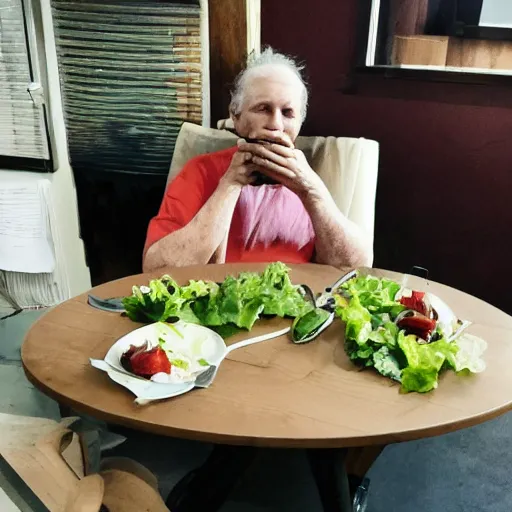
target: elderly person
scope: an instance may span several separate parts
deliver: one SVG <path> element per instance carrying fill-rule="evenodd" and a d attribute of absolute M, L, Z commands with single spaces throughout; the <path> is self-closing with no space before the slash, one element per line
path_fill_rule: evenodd
<path fill-rule="evenodd" d="M 288 263 L 316 262 L 340 267 L 371 265 L 372 247 L 367 235 L 339 211 L 325 185 L 308 163 L 303 153 L 293 146 L 306 114 L 308 92 L 298 67 L 293 60 L 270 49 L 250 61 L 246 69 L 237 77 L 230 107 L 230 115 L 239 138 L 235 147 L 194 158 L 188 162 L 167 188 L 159 213 L 150 223 L 144 252 L 143 271 L 151 271 L 165 266 L 248 261 L 270 262 L 279 260 Z M 217 446 L 202 467 L 187 474 L 175 487 L 168 498 L 167 505 L 175 512 L 202 510 L 214 511 L 219 508 L 256 454 L 256 448 Z M 309 451 L 309 456 L 324 504 L 338 495 L 335 470 L 325 473 L 325 459 L 330 457 L 333 469 L 339 453 Z M 328 495 L 322 491 L 326 484 L 334 490 Z"/>
<path fill-rule="evenodd" d="M 340 212 L 325 185 L 308 163 L 303 153 L 293 146 L 306 114 L 308 92 L 298 67 L 293 60 L 268 48 L 250 61 L 246 69 L 237 77 L 230 107 L 230 115 L 240 139 L 235 147 L 197 157 L 189 161 L 167 188 L 159 213 L 149 224 L 143 262 L 144 272 L 165 266 L 248 261 L 298 263 L 314 261 L 339 267 L 371 265 L 372 249 L 368 236 Z M 262 174 L 268 183 L 259 185 Z"/>

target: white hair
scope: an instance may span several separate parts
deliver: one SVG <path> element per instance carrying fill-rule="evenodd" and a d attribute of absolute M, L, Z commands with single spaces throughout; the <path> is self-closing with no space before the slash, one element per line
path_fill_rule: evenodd
<path fill-rule="evenodd" d="M 263 76 L 266 74 L 262 68 L 284 68 L 293 73 L 298 79 L 302 87 L 302 101 L 300 114 L 302 123 L 306 117 L 308 101 L 308 91 L 307 86 L 302 76 L 301 72 L 304 68 L 304 66 L 299 65 L 294 59 L 286 55 L 274 51 L 271 47 L 268 47 L 258 55 L 250 54 L 246 68 L 239 73 L 235 80 L 230 103 L 229 109 L 232 114 L 236 115 L 240 114 L 244 99 L 246 87 L 249 79 L 263 72 Z"/>

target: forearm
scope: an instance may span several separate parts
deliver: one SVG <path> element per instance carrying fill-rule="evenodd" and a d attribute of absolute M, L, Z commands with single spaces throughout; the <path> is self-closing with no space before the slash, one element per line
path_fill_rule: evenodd
<path fill-rule="evenodd" d="M 304 200 L 305 206 L 311 218 L 316 238 L 315 246 L 316 262 L 337 267 L 348 267 L 371 266 L 373 261 L 373 250 L 370 237 L 360 228 L 340 212 L 327 189 L 320 194 L 312 195 Z"/>
<path fill-rule="evenodd" d="M 144 257 L 143 269 L 146 273 L 166 266 L 181 266 L 197 264 L 207 264 L 216 250 L 228 234 L 234 209 L 240 195 L 241 187 L 237 185 L 226 184 L 221 181 L 218 187 L 194 218 L 187 225 L 156 242 L 148 249 Z"/>

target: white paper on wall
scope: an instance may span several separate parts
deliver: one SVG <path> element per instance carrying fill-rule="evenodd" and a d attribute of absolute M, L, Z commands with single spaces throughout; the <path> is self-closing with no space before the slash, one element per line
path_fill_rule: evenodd
<path fill-rule="evenodd" d="M 19 182 L 3 183 L 0 189 L 0 269 L 5 271 L 35 273 L 49 273 L 55 270 L 55 257 L 49 219 L 49 208 L 53 207 L 48 202 L 51 183 L 47 180 L 43 179 L 36 182 Z"/>

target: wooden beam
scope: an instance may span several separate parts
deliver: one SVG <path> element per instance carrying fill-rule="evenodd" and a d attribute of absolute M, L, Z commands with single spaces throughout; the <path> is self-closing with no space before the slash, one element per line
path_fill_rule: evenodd
<path fill-rule="evenodd" d="M 246 0 L 209 0 L 209 14 L 210 76 L 211 126 L 216 127 L 217 120 L 227 118 L 231 87 L 236 76 L 245 64 L 247 56 L 247 21 Z"/>

